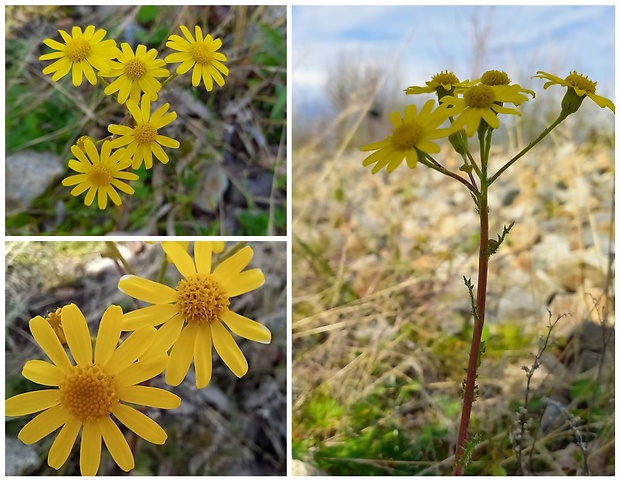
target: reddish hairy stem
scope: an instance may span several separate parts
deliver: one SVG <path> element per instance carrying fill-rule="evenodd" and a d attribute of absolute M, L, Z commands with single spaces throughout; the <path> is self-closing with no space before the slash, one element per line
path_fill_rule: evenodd
<path fill-rule="evenodd" d="M 485 193 L 480 197 L 480 238 L 477 295 L 476 302 L 477 316 L 474 320 L 473 336 L 470 349 L 469 362 L 463 399 L 462 413 L 455 453 L 456 459 L 453 474 L 458 477 L 463 474 L 463 460 L 462 456 L 464 452 L 474 397 L 476 378 L 481 345 L 481 339 L 485 316 L 489 258 L 486 252 L 489 232 L 488 217 L 488 201 Z"/>

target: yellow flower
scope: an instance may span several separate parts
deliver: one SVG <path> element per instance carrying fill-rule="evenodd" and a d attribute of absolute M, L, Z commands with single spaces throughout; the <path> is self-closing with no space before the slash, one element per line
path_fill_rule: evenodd
<path fill-rule="evenodd" d="M 204 38 L 200 26 L 195 25 L 195 39 L 185 25 L 180 27 L 186 39 L 176 35 L 171 35 L 165 45 L 178 52 L 167 55 L 164 60 L 168 63 L 182 63 L 177 67 L 176 74 L 183 75 L 193 68 L 192 77 L 192 85 L 195 87 L 199 85 L 201 77 L 207 91 L 211 91 L 213 87 L 213 79 L 221 88 L 225 83 L 224 75 L 230 74 L 228 69 L 222 62 L 227 62 L 227 57 L 222 53 L 217 51 L 222 45 L 221 39 L 215 39 L 209 34 Z"/>
<path fill-rule="evenodd" d="M 510 85 L 511 81 L 507 74 L 503 71 L 494 70 L 490 70 L 485 72 L 479 80 L 481 84 L 492 86 L 505 85 Z M 519 86 L 518 92 L 530 94 L 534 99 L 535 95 L 535 92 L 529 89 L 526 89 Z M 525 99 L 520 99 L 514 102 L 515 105 L 518 105 L 527 99 L 525 96 Z"/>
<path fill-rule="evenodd" d="M 405 91 L 407 95 L 437 92 L 439 98 L 440 98 L 452 91 L 456 87 L 461 87 L 471 85 L 469 81 L 460 82 L 458 78 L 453 72 L 443 71 L 434 75 L 431 80 L 426 82 L 426 87 L 410 86 Z"/>
<path fill-rule="evenodd" d="M 516 109 L 507 108 L 502 106 L 506 101 L 517 105 L 529 99 L 520 93 L 520 85 L 503 85 L 491 86 L 483 84 L 457 89 L 456 93 L 462 93 L 462 97 L 458 97 L 449 95 L 442 97 L 441 102 L 452 106 L 448 110 L 451 117 L 457 117 L 452 125 L 451 130 L 455 131 L 465 127 L 468 136 L 472 136 L 478 129 L 483 119 L 493 129 L 499 128 L 499 120 L 496 113 L 521 115 Z"/>
<path fill-rule="evenodd" d="M 76 145 L 71 147 L 71 151 L 76 158 L 69 161 L 68 166 L 79 174 L 67 177 L 61 182 L 65 186 L 74 186 L 70 195 L 77 196 L 88 190 L 84 201 L 85 205 L 90 206 L 96 194 L 98 198 L 98 205 L 99 209 L 106 209 L 108 196 L 115 205 L 121 205 L 122 201 L 116 189 L 130 195 L 134 193 L 134 189 L 121 180 L 137 180 L 139 176 L 123 170 L 132 164 L 124 149 L 120 149 L 111 154 L 112 142 L 104 140 L 100 155 L 92 139 L 88 138 L 83 142 L 83 149 Z"/>
<path fill-rule="evenodd" d="M 103 40 L 107 32 L 103 29 L 95 30 L 95 26 L 90 25 L 83 31 L 79 26 L 73 26 L 71 36 L 63 30 L 58 30 L 64 40 L 64 44 L 49 38 L 44 40 L 44 44 L 57 51 L 39 56 L 39 60 L 57 60 L 43 69 L 43 74 L 53 74 L 52 81 L 56 82 L 71 71 L 73 85 L 81 86 L 84 74 L 91 85 L 97 84 L 97 77 L 92 67 L 105 74 L 110 70 L 112 59 L 120 53 L 114 40 Z"/>
<path fill-rule="evenodd" d="M 438 145 L 430 140 L 446 137 L 451 133 L 449 128 L 438 128 L 448 117 L 448 109 L 442 105 L 433 111 L 434 100 L 428 100 L 418 114 L 416 105 L 406 106 L 403 119 L 398 112 L 392 112 L 389 116 L 395 130 L 386 139 L 361 147 L 362 151 L 378 150 L 364 160 L 363 165 L 367 166 L 376 163 L 372 171 L 373 175 L 385 167 L 388 172 L 392 172 L 406 159 L 409 168 L 416 168 L 420 152 L 431 153 L 436 153 L 440 150 Z"/>
<path fill-rule="evenodd" d="M 94 351 L 87 322 L 79 308 L 73 304 L 62 307 L 62 323 L 71 355 L 76 364 L 71 362 L 49 323 L 41 317 L 32 318 L 29 323 L 31 334 L 52 362 L 29 360 L 21 371 L 24 377 L 36 383 L 56 388 L 38 390 L 17 395 L 6 400 L 5 409 L 7 416 L 18 416 L 41 412 L 21 429 L 17 437 L 26 444 L 36 443 L 62 426 L 51 447 L 48 456 L 48 465 L 57 470 L 65 463 L 81 429 L 80 468 L 82 475 L 95 475 L 100 467 L 102 439 L 114 460 L 125 472 L 134 468 L 133 455 L 125 438 L 112 416 L 145 440 L 155 444 L 163 444 L 167 438 L 166 432 L 154 421 L 126 403 L 166 409 L 178 408 L 181 399 L 169 391 L 139 384 L 160 374 L 167 364 L 166 354 L 152 355 L 143 361 L 135 361 L 149 347 L 156 334 L 154 327 L 145 327 L 133 333 L 118 346 L 123 313 L 121 307 L 114 305 L 106 310 L 100 323 Z"/>
<path fill-rule="evenodd" d="M 104 89 L 104 94 L 110 95 L 118 91 L 117 101 L 123 105 L 129 97 L 138 104 L 142 91 L 152 101 L 156 101 L 162 85 L 156 78 L 167 77 L 171 74 L 167 69 L 163 68 L 166 64 L 164 60 L 156 58 L 158 53 L 156 49 L 152 49 L 147 52 L 147 47 L 143 45 L 137 45 L 135 55 L 129 43 L 123 43 L 121 47 L 122 51 L 117 58 L 120 63 L 114 63 L 111 71 L 103 76 L 110 77 L 119 77 Z"/>
<path fill-rule="evenodd" d="M 608 107 L 615 115 L 615 107 L 613 103 L 610 99 L 600 96 L 595 93 L 597 83 L 592 81 L 586 76 L 581 75 L 574 71 L 569 74 L 564 80 L 554 75 L 539 70 L 534 77 L 542 78 L 550 80 L 544 84 L 544 90 L 550 86 L 556 84 L 569 88 L 564 98 L 562 107 L 569 113 L 574 113 L 579 107 L 585 95 L 602 108 Z"/>
<path fill-rule="evenodd" d="M 252 291 L 264 284 L 264 276 L 260 269 L 242 270 L 249 264 L 254 252 L 250 247 L 245 247 L 211 271 L 213 242 L 195 242 L 194 247 L 194 260 L 178 242 L 163 242 L 162 247 L 184 278 L 174 288 L 149 280 L 130 275 L 122 277 L 118 285 L 120 290 L 130 296 L 153 305 L 124 314 L 123 330 L 132 330 L 146 325 L 155 326 L 162 324 L 152 347 L 153 351 L 167 351 L 172 347 L 169 364 L 166 370 L 166 381 L 169 385 L 178 386 L 185 377 L 193 360 L 195 368 L 197 388 L 205 388 L 210 381 L 212 373 L 212 346 L 235 375 L 241 377 L 249 371 L 247 361 L 229 331 L 249 340 L 264 343 L 271 343 L 271 333 L 266 327 L 229 309 L 230 298 Z"/>
<path fill-rule="evenodd" d="M 127 100 L 126 105 L 135 121 L 135 128 L 122 125 L 109 125 L 108 130 L 112 133 L 120 136 L 112 141 L 112 148 L 127 146 L 127 155 L 133 158 L 132 165 L 133 170 L 139 168 L 144 161 L 147 169 L 153 168 L 153 154 L 161 163 L 165 164 L 169 162 L 169 158 L 163 149 L 161 145 L 171 148 L 177 148 L 181 145 L 177 140 L 159 134 L 158 130 L 169 124 L 177 118 L 176 112 L 166 113 L 170 106 L 167 102 L 151 115 L 150 110 L 150 101 L 146 94 L 141 97 L 141 106 L 131 99 Z"/>

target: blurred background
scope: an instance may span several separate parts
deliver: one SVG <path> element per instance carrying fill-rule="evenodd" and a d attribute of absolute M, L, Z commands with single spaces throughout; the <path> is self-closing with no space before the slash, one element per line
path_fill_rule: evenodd
<path fill-rule="evenodd" d="M 414 102 L 420 106 L 434 95 L 404 96 L 407 86 L 422 85 L 441 70 L 453 71 L 461 80 L 474 79 L 489 69 L 505 70 L 513 82 L 536 92 L 536 98 L 519 107 L 523 116 L 500 116 L 501 128 L 494 133 L 489 170 L 497 171 L 557 117 L 565 87 L 553 86 L 543 91 L 544 80 L 531 78 L 539 69 L 565 78 L 573 69 L 597 82 L 597 93 L 615 100 L 614 6 L 336 7 L 294 6 L 292 10 L 293 186 L 293 444 L 294 472 L 310 474 L 450 474 L 461 408 L 460 387 L 467 364 L 471 331 L 470 305 L 463 275 L 477 282 L 478 217 L 468 192 L 457 182 L 421 167 L 374 175 L 361 164 L 366 155 L 358 147 L 384 138 L 392 132 L 388 114 Z M 474 406 L 470 432 L 481 436 L 466 473 L 472 475 L 536 474 L 541 475 L 614 474 L 614 115 L 586 98 L 581 108 L 494 184 L 490 193 L 491 237 L 512 221 L 516 224 L 496 255 L 491 258 L 485 334 L 486 348 L 478 378 L 479 397 Z M 530 366 L 549 325 L 558 318 L 538 369 L 532 378 L 525 412 L 531 422 L 521 443 L 527 461 L 518 460 L 514 446 L 516 412 L 525 404 L 526 378 L 522 366 Z M 434 158 L 455 172 L 461 163 L 447 141 L 440 141 L 441 151 Z M 568 416 L 588 447 L 582 452 Z M 477 140 L 469 143 L 476 157 Z M 558 402 L 552 409 L 545 399 Z"/>
<path fill-rule="evenodd" d="M 6 228 L 8 235 L 98 235 L 116 233 L 156 235 L 284 235 L 286 227 L 286 6 L 7 6 L 6 11 Z M 122 119 L 124 112 L 114 97 L 104 96 L 102 85 L 74 87 L 69 75 L 56 83 L 40 71 L 51 62 L 41 62 L 37 58 L 50 50 L 42 43 L 45 38 L 59 39 L 59 28 L 69 32 L 74 24 L 83 28 L 90 24 L 107 30 L 107 37 L 136 46 L 139 42 L 159 51 L 158 59 L 172 52 L 164 45 L 170 33 L 180 34 L 179 25 L 201 25 L 204 31 L 222 39 L 230 73 L 224 87 L 207 92 L 203 85 L 193 88 L 188 75 L 176 78 L 161 91 L 156 106 L 168 102 L 179 117 L 162 132 L 180 141 L 181 148 L 167 151 L 172 161 L 165 166 L 156 160 L 154 169 L 138 171 L 140 179 L 132 184 L 136 191 L 134 195 L 122 195 L 124 205 L 101 211 L 94 205 L 86 208 L 83 195 L 75 198 L 59 183 L 69 172 L 70 147 L 80 136 L 87 135 L 100 139 L 108 135 L 107 126 Z"/>
<path fill-rule="evenodd" d="M 204 475 L 286 475 L 286 439 L 287 432 L 286 413 L 286 242 L 250 242 L 255 254 L 249 268 L 262 268 L 266 281 L 261 288 L 230 300 L 232 309 L 267 326 L 272 331 L 272 342 L 267 346 L 235 337 L 249 364 L 249 372 L 239 380 L 214 353 L 213 379 L 205 389 L 196 390 L 193 369 L 178 387 L 167 387 L 161 374 L 150 382 L 153 386 L 170 389 L 182 398 L 182 406 L 173 410 L 146 409 L 146 413 L 166 430 L 169 438 L 162 447 L 141 441 L 135 455 L 136 467 L 130 474 L 151 476 Z M 45 355 L 33 340 L 28 327 L 28 320 L 37 315 L 46 316 L 57 308 L 70 303 L 78 304 L 89 322 L 91 332 L 95 332 L 104 311 L 111 304 L 121 305 L 126 312 L 136 308 L 134 301 L 116 288 L 124 268 L 115 258 L 109 244 L 102 242 L 8 242 L 6 246 L 6 397 L 42 387 L 21 376 L 23 365 L 28 359 L 44 359 Z M 24 445 L 17 437 L 18 432 L 32 417 L 6 417 L 5 462 L 7 475 L 79 475 L 79 442 L 67 462 L 58 472 L 47 465 L 47 454 L 56 434 L 50 435 L 34 445 Z M 155 280 L 162 265 L 166 270 L 164 283 L 174 286 L 181 277 L 175 267 L 167 263 L 160 245 L 150 245 L 143 242 L 116 242 L 117 247 L 136 275 Z M 123 475 L 104 449 L 100 475 Z M 227 250 L 234 247 L 234 242 L 227 242 Z"/>

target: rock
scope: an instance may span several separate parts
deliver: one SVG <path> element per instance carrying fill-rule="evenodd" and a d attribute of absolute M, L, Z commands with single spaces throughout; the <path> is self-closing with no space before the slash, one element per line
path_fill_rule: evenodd
<path fill-rule="evenodd" d="M 292 476 L 321 476 L 324 474 L 315 467 L 311 465 L 300 460 L 296 459 L 292 460 L 291 469 Z"/>
<path fill-rule="evenodd" d="M 26 475 L 39 465 L 39 458 L 35 448 L 31 445 L 26 445 L 16 438 L 8 436 L 5 436 L 5 475 L 9 476 Z"/>
<path fill-rule="evenodd" d="M 6 157 L 6 206 L 9 211 L 27 209 L 37 197 L 44 193 L 55 180 L 65 172 L 64 159 L 50 152 L 23 151 Z"/>
<path fill-rule="evenodd" d="M 218 163 L 206 163 L 201 165 L 198 174 L 198 180 L 194 195 L 192 202 L 195 206 L 206 212 L 216 212 L 219 203 L 224 193 L 228 187 L 229 183 L 228 177 L 224 169 Z"/>
<path fill-rule="evenodd" d="M 539 300 L 529 291 L 517 286 L 513 286 L 506 291 L 499 300 L 497 310 L 497 318 L 500 323 L 515 321 L 521 323 L 532 323 L 532 318 L 536 318 L 542 307 Z"/>

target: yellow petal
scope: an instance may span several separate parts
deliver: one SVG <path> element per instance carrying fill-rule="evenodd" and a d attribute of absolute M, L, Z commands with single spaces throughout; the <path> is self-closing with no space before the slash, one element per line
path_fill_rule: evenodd
<path fill-rule="evenodd" d="M 227 259 L 217 266 L 213 273 L 213 275 L 223 283 L 225 283 L 229 280 L 237 276 L 250 262 L 253 256 L 253 251 L 251 247 L 246 246 Z"/>
<path fill-rule="evenodd" d="M 119 397 L 121 401 L 138 405 L 164 409 L 171 409 L 178 408 L 181 402 L 181 398 L 169 391 L 162 389 L 148 386 L 138 385 L 133 385 L 119 389 Z"/>
<path fill-rule="evenodd" d="M 35 417 L 22 428 L 18 435 L 19 439 L 26 444 L 31 444 L 37 442 L 62 426 L 69 420 L 70 415 L 64 406 L 58 405 L 41 413 Z"/>
<path fill-rule="evenodd" d="M 217 352 L 224 362 L 237 377 L 242 377 L 247 373 L 248 369 L 247 361 L 232 336 L 220 322 L 214 322 L 211 326 L 213 344 Z"/>
<path fill-rule="evenodd" d="M 175 302 L 177 297 L 177 292 L 172 288 L 162 284 L 132 275 L 125 275 L 119 280 L 118 287 L 122 292 L 134 298 L 153 304 L 161 305 Z"/>
<path fill-rule="evenodd" d="M 231 311 L 227 310 L 222 316 L 222 320 L 232 332 L 246 339 L 261 343 L 268 344 L 271 342 L 271 332 L 267 327 L 255 321 Z"/>
<path fill-rule="evenodd" d="M 194 248 L 195 262 L 198 273 L 206 274 L 210 274 L 211 272 L 212 253 L 213 243 L 211 242 L 194 242 Z"/>
<path fill-rule="evenodd" d="M 30 330 L 33 336 L 36 341 L 53 363 L 60 367 L 64 371 L 69 371 L 72 367 L 67 355 L 58 338 L 51 326 L 43 317 L 38 316 L 30 320 L 29 325 Z"/>
<path fill-rule="evenodd" d="M 185 321 L 181 314 L 174 315 L 174 317 L 167 321 L 159 328 L 151 346 L 147 352 L 145 352 L 144 357 L 148 356 L 152 353 L 167 353 L 178 338 Z"/>
<path fill-rule="evenodd" d="M 118 388 L 134 385 L 153 378 L 160 374 L 165 369 L 168 362 L 168 356 L 164 354 L 150 356 L 146 359 L 134 363 L 116 375 L 116 383 Z"/>
<path fill-rule="evenodd" d="M 83 476 L 92 476 L 96 475 L 99 468 L 101 457 L 101 431 L 98 422 L 94 421 L 84 423 L 80 448 L 80 471 Z"/>
<path fill-rule="evenodd" d="M 153 305 L 130 312 L 126 313 L 123 317 L 123 321 L 122 326 L 123 330 L 134 330 L 146 326 L 156 326 L 166 322 L 179 313 L 179 307 L 175 304 L 163 304 L 161 305 Z"/>
<path fill-rule="evenodd" d="M 62 308 L 61 315 L 61 320 L 65 336 L 70 350 L 75 362 L 79 365 L 87 365 L 92 364 L 93 356 L 91 337 L 86 319 L 78 307 L 73 303 Z"/>
<path fill-rule="evenodd" d="M 99 327 L 95 349 L 95 364 L 104 365 L 109 361 L 118 345 L 121 332 L 121 323 L 123 316 L 122 308 L 116 305 L 112 305 L 106 309 L 102 317 Z"/>
<path fill-rule="evenodd" d="M 113 408 L 113 413 L 118 419 L 122 423 L 131 430 L 142 438 L 152 443 L 160 445 L 166 442 L 167 435 L 163 428 L 150 418 L 144 414 L 126 405 L 119 403 Z"/>
<path fill-rule="evenodd" d="M 30 360 L 26 362 L 22 371 L 22 375 L 26 378 L 38 384 L 49 386 L 58 386 L 62 381 L 64 377 L 63 371 L 58 367 L 50 363 L 40 360 Z"/>
<path fill-rule="evenodd" d="M 25 415 L 41 411 L 55 406 L 59 404 L 61 395 L 59 389 L 48 389 L 28 392 L 11 397 L 5 401 L 5 415 L 10 416 L 16 416 Z"/>
<path fill-rule="evenodd" d="M 173 386 L 179 385 L 185 377 L 189 369 L 193 357 L 195 337 L 198 327 L 196 324 L 188 324 L 182 331 L 172 349 L 169 363 L 166 369 L 166 383 Z"/>
<path fill-rule="evenodd" d="M 151 346 L 156 334 L 156 329 L 153 327 L 145 326 L 140 329 L 135 331 L 128 337 L 123 342 L 114 352 L 108 363 L 105 365 L 107 370 L 110 374 L 114 375 L 128 367 L 130 365 Z"/>
<path fill-rule="evenodd" d="M 104 417 L 100 422 L 100 426 L 101 434 L 107 448 L 115 462 L 123 471 L 127 472 L 131 470 L 135 467 L 135 464 L 132 452 L 124 436 L 114 421 L 109 417 Z"/>
<path fill-rule="evenodd" d="M 74 417 L 71 417 L 63 427 L 54 441 L 48 455 L 48 465 L 57 470 L 63 466 L 72 450 L 78 435 L 80 429 L 82 425 L 78 419 Z"/>
<path fill-rule="evenodd" d="M 196 383 L 196 388 L 205 388 L 210 382 L 212 375 L 212 348 L 211 331 L 208 326 L 204 326 L 198 329 L 196 336 L 194 347 L 194 360 Z"/>
<path fill-rule="evenodd" d="M 162 242 L 161 246 L 182 275 L 186 278 L 196 275 L 196 267 L 193 260 L 186 250 L 181 247 L 177 242 Z"/>
<path fill-rule="evenodd" d="M 223 287 L 227 294 L 231 297 L 237 296 L 253 290 L 263 285 L 265 280 L 262 271 L 259 269 L 252 269 L 240 273 L 240 274 L 224 283 Z"/>

